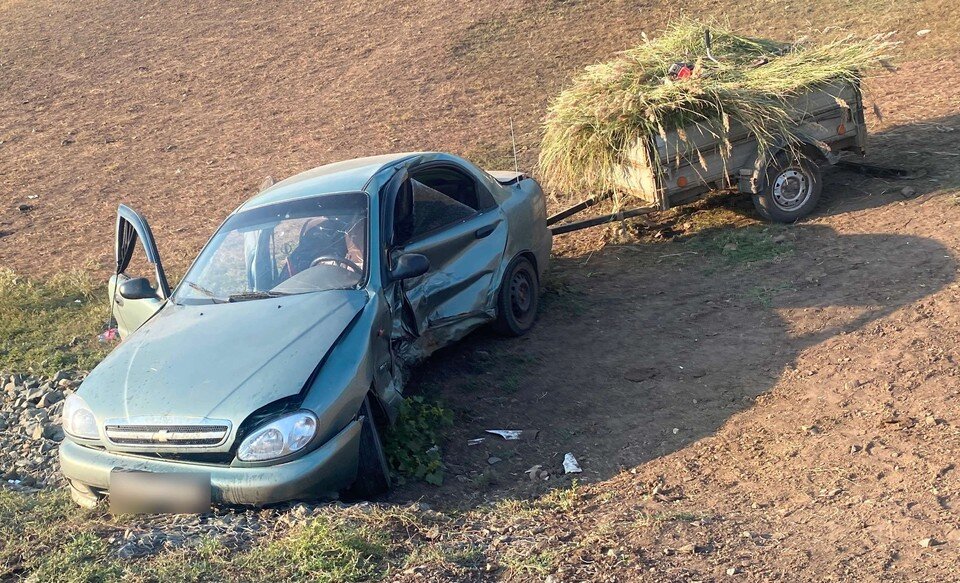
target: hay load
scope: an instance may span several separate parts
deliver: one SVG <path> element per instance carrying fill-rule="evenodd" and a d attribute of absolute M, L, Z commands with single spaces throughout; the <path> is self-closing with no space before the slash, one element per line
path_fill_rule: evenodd
<path fill-rule="evenodd" d="M 611 193 L 618 201 L 628 196 L 651 203 L 659 202 L 656 190 L 664 152 L 675 149 L 669 160 L 675 163 L 683 157 L 708 165 L 698 147 L 712 139 L 717 155 L 725 165 L 733 150 L 729 138 L 736 130 L 753 136 L 759 150 L 799 144 L 798 105 L 812 90 L 827 87 L 857 87 L 865 72 L 884 58 L 892 44 L 878 38 L 862 40 L 847 38 L 817 45 L 802 43 L 788 44 L 739 36 L 717 25 L 685 21 L 670 27 L 662 36 L 619 54 L 614 60 L 589 67 L 550 104 L 540 155 L 541 172 L 551 188 L 568 193 Z M 831 98 L 846 108 L 839 91 L 834 91 Z M 660 147 L 649 147 L 657 140 Z"/>

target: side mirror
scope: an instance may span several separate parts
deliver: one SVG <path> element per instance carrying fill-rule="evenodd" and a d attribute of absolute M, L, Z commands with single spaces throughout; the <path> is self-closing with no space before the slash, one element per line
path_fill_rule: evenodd
<path fill-rule="evenodd" d="M 140 277 L 128 280 L 119 286 L 118 292 L 121 297 L 130 300 L 136 300 L 152 298 L 158 298 L 157 290 L 152 287 L 148 279 Z"/>
<path fill-rule="evenodd" d="M 426 256 L 419 254 L 408 253 L 400 256 L 397 260 L 396 265 L 390 273 L 391 280 L 395 281 L 399 281 L 417 277 L 422 275 L 428 272 L 430 268 L 430 262 Z"/>

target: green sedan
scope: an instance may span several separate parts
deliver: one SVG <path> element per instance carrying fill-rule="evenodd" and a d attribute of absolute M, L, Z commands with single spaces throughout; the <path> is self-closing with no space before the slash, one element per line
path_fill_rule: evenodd
<path fill-rule="evenodd" d="M 487 172 L 450 153 L 409 153 L 363 158 L 318 167 L 269 187 L 231 213 L 209 241 L 174 291 L 170 289 L 151 230 L 143 217 L 123 205 L 117 212 L 116 273 L 108 285 L 121 342 L 65 402 L 61 466 L 75 501 L 88 507 L 104 497 L 142 497 L 146 508 L 177 509 L 181 500 L 257 505 L 330 496 L 347 490 L 358 496 L 375 497 L 390 488 L 390 475 L 380 440 L 381 431 L 395 420 L 409 368 L 435 350 L 487 323 L 508 336 L 525 334 L 535 322 L 541 278 L 548 264 L 551 242 L 542 190 L 536 181 L 518 172 Z M 180 487 L 131 489 L 126 485 L 152 482 Z M 132 273 L 135 264 L 150 273 Z"/>

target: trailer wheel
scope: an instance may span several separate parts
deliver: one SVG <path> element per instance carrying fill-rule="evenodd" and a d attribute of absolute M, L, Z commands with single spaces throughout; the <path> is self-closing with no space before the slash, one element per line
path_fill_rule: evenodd
<path fill-rule="evenodd" d="M 766 169 L 765 186 L 763 192 L 753 196 L 753 202 L 759 214 L 768 220 L 783 223 L 792 223 L 810 214 L 818 203 L 822 190 L 822 174 L 817 163 L 801 153 L 793 154 L 781 152 L 771 160 Z"/>

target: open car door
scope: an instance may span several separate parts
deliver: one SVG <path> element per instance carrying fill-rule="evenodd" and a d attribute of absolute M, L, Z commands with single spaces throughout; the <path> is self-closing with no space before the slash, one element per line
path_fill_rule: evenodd
<path fill-rule="evenodd" d="M 116 321 L 119 335 L 124 338 L 137 329 L 158 310 L 170 295 L 170 290 L 150 227 L 142 216 L 125 205 L 120 205 L 118 209 L 115 245 L 116 270 L 109 282 L 109 292 L 113 315 Z M 129 273 L 132 264 L 141 270 L 149 270 L 149 266 L 154 267 L 152 277 Z M 143 257 L 136 255 L 137 240 L 141 242 Z M 145 259 L 147 266 L 142 265 Z"/>

